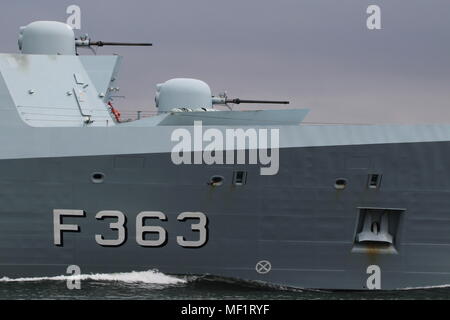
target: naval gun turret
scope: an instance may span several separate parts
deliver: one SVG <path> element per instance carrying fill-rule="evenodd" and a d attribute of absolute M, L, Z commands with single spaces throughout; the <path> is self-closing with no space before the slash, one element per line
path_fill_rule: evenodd
<path fill-rule="evenodd" d="M 19 38 L 18 40 L 19 48 L 23 54 L 37 54 L 52 55 L 56 54 L 61 55 L 75 55 L 77 47 L 87 47 L 91 48 L 94 46 L 98 47 L 109 46 L 152 46 L 152 43 L 115 42 L 103 41 L 93 41 L 86 35 L 76 39 L 73 29 L 68 25 L 64 23 L 55 21 L 36 21 L 20 28 Z"/>
<path fill-rule="evenodd" d="M 75 55 L 76 53 L 74 32 L 70 26 L 64 23 L 53 21 L 36 21 L 24 26 L 20 27 L 18 42 L 19 48 L 22 54 L 29 54 L 52 55 L 56 54 L 63 55 Z"/>
<path fill-rule="evenodd" d="M 182 78 L 176 78 L 157 85 L 155 100 L 159 113 L 167 112 L 214 111 L 213 106 L 216 105 L 224 105 L 231 109 L 228 104 L 239 104 L 243 103 L 250 104 L 289 104 L 289 101 L 259 100 L 251 100 L 236 98 L 229 99 L 225 93 L 217 96 L 212 96 L 210 87 L 205 82 L 196 79 Z"/>

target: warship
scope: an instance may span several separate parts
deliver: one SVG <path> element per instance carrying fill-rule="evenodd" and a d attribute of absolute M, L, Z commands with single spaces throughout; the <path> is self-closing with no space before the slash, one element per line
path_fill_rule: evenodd
<path fill-rule="evenodd" d="M 213 96 L 207 84 L 200 80 L 183 78 L 172 79 L 157 85 L 155 101 L 158 115 L 123 123 L 111 100 L 118 90 L 116 82 L 122 58 L 117 55 L 80 55 L 81 49 L 111 45 L 151 45 L 94 41 L 86 36 L 77 38 L 68 24 L 52 21 L 38 21 L 21 28 L 19 35 L 19 53 L 0 53 L 0 278 L 65 275 L 69 266 L 78 266 L 83 274 L 153 270 L 175 275 L 204 275 L 261 282 L 285 287 L 341 290 L 398 289 L 450 285 L 450 178 L 450 125 L 412 125 L 315 125 L 304 122 L 308 109 L 238 110 L 214 107 L 243 103 L 288 103 L 276 101 L 230 99 L 224 94 Z"/>

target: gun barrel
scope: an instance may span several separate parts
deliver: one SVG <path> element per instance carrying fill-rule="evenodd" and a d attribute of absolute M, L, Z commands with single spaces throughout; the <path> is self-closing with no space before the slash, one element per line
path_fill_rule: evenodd
<path fill-rule="evenodd" d="M 226 103 L 231 103 L 235 104 L 246 103 L 253 104 L 251 103 L 264 104 L 289 104 L 289 101 L 280 101 L 262 100 L 248 100 L 236 98 L 237 99 L 228 99 L 227 98 Z"/>
<path fill-rule="evenodd" d="M 91 45 L 102 47 L 103 46 L 152 46 L 152 43 L 141 43 L 123 42 L 115 42 L 97 41 L 91 41 L 90 44 Z"/>

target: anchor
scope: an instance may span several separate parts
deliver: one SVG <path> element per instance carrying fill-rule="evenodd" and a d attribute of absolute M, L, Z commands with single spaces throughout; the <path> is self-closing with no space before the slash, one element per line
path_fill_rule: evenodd
<path fill-rule="evenodd" d="M 373 215 L 369 214 L 365 216 L 363 228 L 361 232 L 357 236 L 357 242 L 377 242 L 388 243 L 393 244 L 393 236 L 389 233 L 388 228 L 388 216 L 384 213 L 380 219 L 380 223 L 373 221 Z"/>

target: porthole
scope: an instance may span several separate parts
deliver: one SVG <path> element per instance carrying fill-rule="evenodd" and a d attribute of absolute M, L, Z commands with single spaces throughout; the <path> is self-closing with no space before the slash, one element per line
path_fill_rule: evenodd
<path fill-rule="evenodd" d="M 345 188 L 347 185 L 347 179 L 341 178 L 337 178 L 339 179 L 336 179 L 334 187 L 335 187 L 335 189 L 341 190 Z"/>
<path fill-rule="evenodd" d="M 103 183 L 105 175 L 103 173 L 99 172 L 96 172 L 91 175 L 91 181 L 94 183 Z"/>
<path fill-rule="evenodd" d="M 222 185 L 224 181 L 224 177 L 216 175 L 211 177 L 209 182 L 208 183 L 209 185 L 214 186 L 218 186 Z"/>

